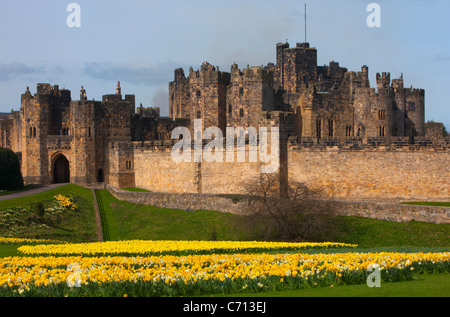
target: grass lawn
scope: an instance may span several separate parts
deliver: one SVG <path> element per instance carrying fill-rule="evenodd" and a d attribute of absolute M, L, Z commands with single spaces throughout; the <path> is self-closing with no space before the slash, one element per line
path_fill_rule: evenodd
<path fill-rule="evenodd" d="M 165 209 L 139 204 L 135 204 L 117 200 L 106 190 L 99 190 L 109 229 L 110 240 L 150 239 L 159 240 L 252 240 L 252 238 L 239 224 L 241 220 L 240 216 L 211 211 L 188 211 Z M 354 243 L 360 246 L 356 249 L 343 249 L 338 252 L 437 252 L 450 251 L 450 225 L 418 222 L 398 223 L 358 217 L 340 217 L 339 225 L 344 227 L 344 234 L 339 238 L 339 242 Z M 223 295 L 227 297 L 370 297 L 427 297 L 450 296 L 450 274 L 416 275 L 412 281 L 394 283 L 382 282 L 381 288 L 370 288 L 366 285 L 343 286 L 258 293 L 234 294 Z M 31 205 L 38 202 L 51 200 L 57 194 L 68 195 L 74 192 L 79 198 L 80 212 L 63 218 L 57 223 L 49 222 L 51 230 L 44 231 L 23 232 L 16 237 L 53 239 L 77 242 L 96 241 L 95 217 L 92 190 L 75 185 L 66 185 L 42 193 L 4 201 L 0 201 L 0 220 L 2 210 L 18 206 Z M 19 256 L 17 249 L 20 245 L 0 245 L 0 257 Z"/>
<path fill-rule="evenodd" d="M 78 195 L 88 200 L 93 201 L 92 193 L 91 190 L 77 185 L 69 184 L 63 186 L 54 188 L 44 192 L 27 196 L 16 198 L 0 201 L 0 209 L 3 209 L 11 207 L 27 205 L 35 203 L 52 199 L 55 196 L 59 194 L 63 195 L 67 195 L 73 192 Z"/>
<path fill-rule="evenodd" d="M 404 202 L 400 204 L 417 205 L 435 206 L 437 206 L 450 207 L 450 202 Z"/>
<path fill-rule="evenodd" d="M 142 239 L 165 240 L 254 240 L 250 234 L 242 228 L 240 216 L 213 211 L 186 211 L 160 208 L 117 200 L 106 190 L 99 190 L 108 224 L 110 240 Z M 399 223 L 359 217 L 340 217 L 339 225 L 344 227 L 343 234 L 339 237 L 338 242 L 354 243 L 364 248 L 408 246 L 435 247 L 450 247 L 450 224 L 437 224 L 412 221 L 405 223 Z M 49 200 L 58 194 L 66 195 L 72 192 L 82 198 L 86 212 L 86 218 L 80 219 L 78 225 L 74 222 L 77 218 L 66 219 L 65 228 L 75 236 L 79 230 L 89 230 L 94 231 L 95 217 L 93 203 L 92 190 L 75 185 L 65 185 L 42 193 L 8 200 L 0 201 L 0 210 L 16 206 L 33 204 L 37 202 Z M 82 222 L 88 223 L 91 229 L 79 229 Z M 44 238 L 52 239 L 51 233 Z"/>
<path fill-rule="evenodd" d="M 0 236 L 11 236 L 21 238 L 31 238 L 57 240 L 76 242 L 89 242 L 97 240 L 96 231 L 97 230 L 92 191 L 84 187 L 73 185 L 65 185 L 45 192 L 22 197 L 0 201 L 0 232 Z M 71 193 L 75 194 L 75 203 L 79 206 L 78 211 L 70 211 L 57 215 L 50 215 L 38 216 L 33 205 L 39 202 L 45 203 L 53 200 L 55 195 L 70 195 Z M 18 206 L 27 207 L 19 211 L 10 209 Z"/>
<path fill-rule="evenodd" d="M 381 281 L 381 287 L 377 287 L 369 288 L 366 284 L 360 285 L 341 285 L 333 287 L 325 287 L 306 289 L 291 290 L 248 293 L 240 293 L 221 295 L 216 294 L 202 297 L 293 297 L 450 297 L 450 274 L 446 273 L 440 274 L 429 274 L 415 275 L 411 281 L 393 282 L 385 282 Z"/>
<path fill-rule="evenodd" d="M 345 217 L 344 225 L 346 226 L 348 234 L 342 237 L 341 242 L 350 242 L 365 247 L 411 246 L 440 247 L 446 247 L 450 246 L 450 224 L 438 224 L 412 221 L 404 223 L 399 223 L 359 217 Z"/>
<path fill-rule="evenodd" d="M 238 216 L 214 211 L 188 211 L 169 209 L 164 209 L 146 205 L 136 204 L 118 200 L 114 197 L 106 190 L 99 190 L 108 222 L 110 239 L 115 240 L 145 239 L 150 240 L 211 240 L 215 237 L 219 240 L 245 240 L 246 236 L 227 225 Z"/>
<path fill-rule="evenodd" d="M 248 240 L 253 238 L 239 226 L 239 216 L 212 211 L 188 211 L 165 209 L 120 201 L 115 198 L 106 190 L 100 190 L 99 193 L 102 197 L 105 213 L 108 219 L 111 240 L 138 239 L 171 240 L 183 239 L 188 240 L 211 240 L 213 236 L 218 240 Z M 340 237 L 339 242 L 355 243 L 363 247 L 418 246 L 427 247 L 445 247 L 450 246 L 450 224 L 438 224 L 418 222 L 399 223 L 358 217 L 340 217 L 340 225 L 344 227 L 344 234 Z"/>
<path fill-rule="evenodd" d="M 26 185 L 28 186 L 24 186 L 22 189 L 9 191 L 0 191 L 0 196 L 7 195 L 19 192 L 21 192 L 35 188 L 39 187 L 40 186 L 32 185 Z"/>
<path fill-rule="evenodd" d="M 150 192 L 150 191 L 145 189 L 139 188 L 123 188 L 121 189 L 133 192 Z"/>

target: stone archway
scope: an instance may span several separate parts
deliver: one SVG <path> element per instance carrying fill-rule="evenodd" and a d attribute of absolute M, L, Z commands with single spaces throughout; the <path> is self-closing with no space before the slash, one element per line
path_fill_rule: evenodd
<path fill-rule="evenodd" d="M 58 154 L 55 158 L 53 162 L 53 183 L 69 183 L 70 181 L 70 171 L 69 162 L 67 158 L 62 154 Z"/>

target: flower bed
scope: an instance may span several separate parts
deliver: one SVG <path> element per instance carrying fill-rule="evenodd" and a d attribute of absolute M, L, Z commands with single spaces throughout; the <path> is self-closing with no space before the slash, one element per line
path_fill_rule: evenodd
<path fill-rule="evenodd" d="M 176 296 L 290 289 L 365 283 L 368 275 L 367 268 L 372 263 L 379 264 L 382 282 L 407 280 L 412 278 L 413 273 L 433 273 L 450 272 L 450 253 L 355 253 L 317 254 L 303 254 L 299 253 L 281 254 L 236 254 L 210 255 L 127 257 L 114 256 L 84 257 L 9 257 L 0 260 L 0 296 L 121 296 L 125 294 L 132 296 Z"/>
<path fill-rule="evenodd" d="M 248 252 L 291 251 L 298 251 L 315 248 L 330 248 L 355 247 L 358 245 L 339 243 L 285 243 L 281 242 L 231 241 L 161 241 L 139 240 L 130 240 L 126 241 L 113 241 L 94 243 L 25 246 L 18 248 L 19 252 L 25 255 L 59 255 L 63 256 L 70 255 L 96 256 L 107 255 L 138 255 L 142 256 L 155 255 L 164 255 L 168 254 L 177 255 L 200 254 Z"/>

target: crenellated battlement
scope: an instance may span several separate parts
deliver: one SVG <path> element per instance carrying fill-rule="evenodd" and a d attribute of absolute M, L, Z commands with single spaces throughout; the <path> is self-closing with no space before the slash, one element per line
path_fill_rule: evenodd
<path fill-rule="evenodd" d="M 221 84 L 228 85 L 230 81 L 230 73 L 222 72 L 219 69 L 219 67 L 213 66 L 206 61 L 201 65 L 200 70 L 194 71 L 192 67 L 190 68 L 189 75 L 189 84 Z"/>
<path fill-rule="evenodd" d="M 299 139 L 295 137 L 290 137 L 288 143 L 290 150 L 313 151 L 393 151 L 439 151 L 450 152 L 450 137 L 448 137 L 437 140 L 425 137 L 370 137 L 366 139 L 358 137 L 326 137 L 322 138 L 304 137 Z"/>
<path fill-rule="evenodd" d="M 252 66 L 254 67 L 247 66 L 247 68 L 240 70 L 237 64 L 233 64 L 231 68 L 231 82 L 235 83 L 242 82 L 265 82 L 273 85 L 274 76 L 273 78 L 273 72 L 267 70 L 262 66 Z"/>

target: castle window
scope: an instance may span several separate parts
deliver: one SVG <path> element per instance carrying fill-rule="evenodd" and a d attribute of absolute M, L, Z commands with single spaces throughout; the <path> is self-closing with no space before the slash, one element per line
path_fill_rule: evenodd
<path fill-rule="evenodd" d="M 88 130 L 88 136 L 91 137 L 91 127 L 89 127 Z"/>
<path fill-rule="evenodd" d="M 230 103 L 228 106 L 228 115 L 231 119 L 232 115 L 232 106 Z"/>
<path fill-rule="evenodd" d="M 351 136 L 352 132 L 352 126 L 346 126 L 346 136 L 349 137 Z"/>
<path fill-rule="evenodd" d="M 415 111 L 415 103 L 411 102 L 408 104 L 408 107 L 409 111 Z"/>
<path fill-rule="evenodd" d="M 199 97 L 201 97 L 201 91 L 199 90 L 196 91 L 196 96 Z"/>
<path fill-rule="evenodd" d="M 379 110 L 378 112 L 378 116 L 379 120 L 385 120 L 386 117 L 385 112 L 384 110 Z"/>
<path fill-rule="evenodd" d="M 319 138 L 323 137 L 322 136 L 322 121 L 320 117 L 318 119 L 317 117 L 316 124 L 316 136 Z"/>
<path fill-rule="evenodd" d="M 244 117 L 244 109 L 241 108 L 240 111 L 240 117 Z"/>
<path fill-rule="evenodd" d="M 334 121 L 331 117 L 328 122 L 329 127 L 329 131 L 328 135 L 329 137 L 333 137 L 334 135 Z"/>
<path fill-rule="evenodd" d="M 34 127 L 33 130 L 33 137 L 36 137 L 36 127 Z"/>
<path fill-rule="evenodd" d="M 201 112 L 199 109 L 196 114 L 197 119 L 201 119 Z"/>
<path fill-rule="evenodd" d="M 241 86 L 239 89 L 239 95 L 242 96 L 244 95 L 244 90 Z"/>
<path fill-rule="evenodd" d="M 379 126 L 378 129 L 378 136 L 380 137 L 384 137 L 385 135 L 385 127 L 383 126 Z"/>

